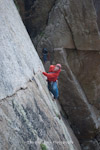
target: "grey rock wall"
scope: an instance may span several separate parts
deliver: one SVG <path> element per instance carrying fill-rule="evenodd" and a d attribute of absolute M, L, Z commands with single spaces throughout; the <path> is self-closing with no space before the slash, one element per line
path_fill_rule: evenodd
<path fill-rule="evenodd" d="M 66 116 L 68 116 L 71 123 L 71 127 L 72 127 L 75 134 L 79 140 L 82 145 L 82 149 L 84 150 L 88 149 L 89 150 L 93 149 L 94 150 L 99 150 L 100 148 L 100 111 L 99 92 L 100 82 L 99 73 L 100 67 L 99 63 L 100 57 L 99 52 L 82 51 L 61 49 L 56 49 L 55 52 L 55 63 L 56 63 L 60 62 L 63 66 L 62 71 L 60 75 L 59 86 L 60 95 L 59 100 L 61 105 L 63 109 L 66 113 Z"/>
<path fill-rule="evenodd" d="M 94 1 L 94 5 L 96 10 L 97 17 L 97 21 L 99 30 L 100 32 L 100 1 L 98 0 L 92 0 Z"/>
<path fill-rule="evenodd" d="M 96 97 L 99 97 L 99 76 L 98 78 L 99 70 L 99 65 L 95 66 L 97 63 L 100 57 L 97 52 L 95 55 L 95 52 L 91 52 L 91 56 L 88 52 L 84 52 L 72 50 L 67 50 L 67 52 L 65 48 L 65 50 L 56 50 L 55 52 L 56 62 L 61 62 L 62 65 L 63 63 L 63 69 L 60 76 L 59 86 L 60 92 L 60 102 L 67 115 L 68 115 L 72 123 L 73 128 L 77 136 L 80 140 L 84 140 L 93 138 L 97 135 L 97 131 L 99 132 L 100 123 L 99 119 L 100 115 L 99 108 L 99 99 Z M 96 57 L 95 62 L 91 60 Z"/>
<path fill-rule="evenodd" d="M 63 67 L 59 82 L 60 96 L 60 102 L 67 115 L 68 115 L 75 133 L 79 139 L 82 144 L 82 149 L 94 149 L 98 150 L 99 145 L 100 137 L 99 131 L 100 123 L 100 93 L 100 77 L 99 79 L 100 67 L 99 63 L 100 57 L 99 51 L 100 49 L 100 35 L 99 31 L 100 25 L 99 16 L 100 4 L 99 0 L 57 0 L 49 13 L 49 16 L 46 28 L 42 30 L 42 34 L 37 34 L 33 41 L 41 58 L 43 57 L 41 51 L 43 47 L 47 47 L 50 53 L 50 62 L 54 58 L 55 63 L 61 63 Z M 55 58 L 53 57 L 55 52 Z M 41 10 L 45 12 L 45 10 Z M 43 17 L 40 15 L 42 19 Z M 47 64 L 46 70 L 48 66 Z"/>
<path fill-rule="evenodd" d="M 25 24 L 28 31 L 32 39 L 33 38 L 37 36 L 37 34 L 41 35 L 43 34 L 43 30 L 44 30 L 48 21 L 49 13 L 50 12 L 52 8 L 55 3 L 56 0 L 49 0 L 51 1 L 46 0 L 42 1 L 44 0 L 23 0 L 23 3 L 22 0 L 15 0 L 18 6 L 19 11 Z"/>
<path fill-rule="evenodd" d="M 0 63 L 0 150 L 41 150 L 41 143 L 45 145 L 48 150 L 79 150 L 81 149 L 79 144 L 68 124 L 69 123 L 64 124 L 63 118 L 59 119 L 58 114 L 59 116 L 59 110 L 56 103 L 53 102 L 50 94 L 47 88 L 45 79 L 42 74 L 38 71 L 39 69 L 44 70 L 43 66 L 28 35 L 19 15 L 17 10 L 15 7 L 13 0 L 1 0 L 0 3 Z"/>
<path fill-rule="evenodd" d="M 0 95 L 0 99 L 2 99 L 13 94 L 15 91 L 19 90 L 20 87 L 25 87 L 26 82 L 30 79 L 34 71 L 35 74 L 36 73 L 40 65 L 43 68 L 42 64 L 38 57 L 37 53 L 36 53 L 32 43 L 29 37 L 18 13 L 11 1 L 10 1 L 8 6 L 8 2 L 4 2 L 6 3 L 5 6 L 3 1 L 0 1 L 0 17 L 1 21 L 0 30 L 0 58 L 1 56 L 0 63 L 1 63 L 0 68 L 0 88 L 1 86 Z M 27 54 L 28 52 L 28 56 Z"/>
<path fill-rule="evenodd" d="M 100 50 L 100 37 L 98 29 L 96 12 L 94 6 L 94 5 L 92 0 L 76 0 L 78 1 L 70 0 L 58 0 L 52 10 L 50 14 L 50 15 L 47 27 L 46 28 L 44 34 L 39 42 L 38 46 L 38 50 L 46 44 L 47 45 L 48 45 L 50 41 L 52 46 L 53 44 L 54 48 L 64 47 L 62 48 L 75 48 L 79 50 Z"/>
<path fill-rule="evenodd" d="M 41 57 L 41 50 L 43 47 L 47 47 L 49 51 L 53 49 L 55 54 L 54 63 L 61 63 L 63 67 L 59 82 L 60 96 L 60 102 L 64 110 L 69 117 L 69 121 L 70 120 L 75 133 L 80 141 L 84 143 L 86 149 L 86 143 L 89 150 L 93 146 L 98 150 L 98 146 L 95 145 L 96 136 L 99 134 L 100 126 L 100 106 L 99 102 L 100 96 L 99 92 L 100 90 L 100 80 L 99 76 L 100 70 L 100 62 L 99 64 L 100 56 L 99 52 L 100 48 L 100 44 L 99 23 L 98 25 L 99 17 L 99 2 L 96 0 L 94 4 L 92 0 L 84 0 L 79 1 L 69 0 L 64 0 L 62 1 L 58 0 L 52 10 L 49 19 L 48 24 L 45 30 L 44 34 L 38 44 L 37 49 Z M 98 141 L 96 141 L 99 145 Z"/>

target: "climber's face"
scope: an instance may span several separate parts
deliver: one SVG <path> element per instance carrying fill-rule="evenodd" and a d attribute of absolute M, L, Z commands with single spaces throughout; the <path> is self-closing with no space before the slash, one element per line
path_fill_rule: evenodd
<path fill-rule="evenodd" d="M 58 71 L 60 69 L 59 66 L 55 66 L 54 71 Z"/>

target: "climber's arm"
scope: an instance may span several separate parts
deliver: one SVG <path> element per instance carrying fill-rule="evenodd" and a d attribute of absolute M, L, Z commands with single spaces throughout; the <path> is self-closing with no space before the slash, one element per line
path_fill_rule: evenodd
<path fill-rule="evenodd" d="M 50 73 L 42 72 L 43 74 L 44 75 L 48 77 L 49 78 L 53 78 L 57 76 L 57 74 L 55 73 Z"/>

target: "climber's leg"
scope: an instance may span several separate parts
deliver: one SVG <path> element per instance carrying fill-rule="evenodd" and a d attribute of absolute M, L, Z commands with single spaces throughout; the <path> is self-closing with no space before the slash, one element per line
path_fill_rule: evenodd
<path fill-rule="evenodd" d="M 47 60 L 47 54 L 43 54 L 43 58 L 44 64 Z"/>
<path fill-rule="evenodd" d="M 52 92 L 54 96 L 54 99 L 58 99 L 59 95 L 57 84 L 57 82 L 53 82 L 52 88 Z"/>

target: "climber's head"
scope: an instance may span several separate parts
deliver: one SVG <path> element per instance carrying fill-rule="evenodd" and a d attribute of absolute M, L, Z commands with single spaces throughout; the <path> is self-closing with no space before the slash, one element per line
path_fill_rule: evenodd
<path fill-rule="evenodd" d="M 56 64 L 55 69 L 54 67 L 54 71 L 57 71 L 61 69 L 61 64 Z"/>

